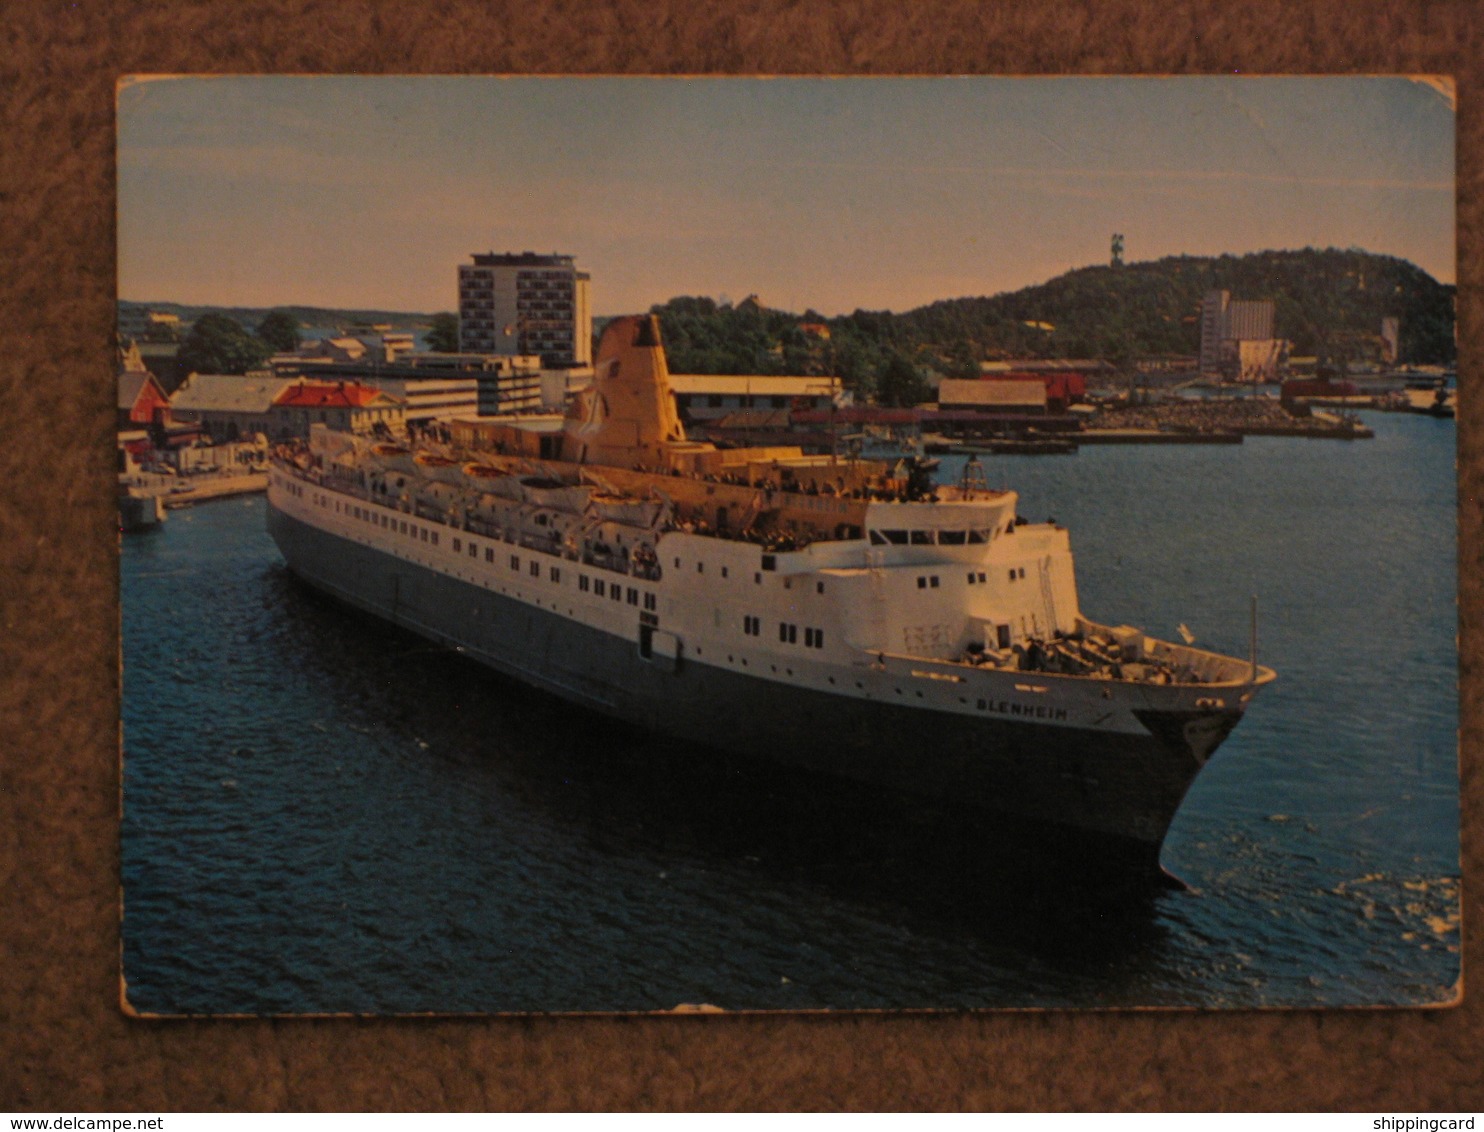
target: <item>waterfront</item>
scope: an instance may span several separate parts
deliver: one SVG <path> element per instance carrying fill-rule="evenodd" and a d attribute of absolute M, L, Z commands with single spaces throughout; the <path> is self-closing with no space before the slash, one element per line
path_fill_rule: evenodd
<path fill-rule="evenodd" d="M 124 965 L 134 1007 L 157 1012 L 668 1009 L 685 1002 L 744 1008 L 1420 1003 L 1447 999 L 1458 974 L 1454 472 L 1451 422 L 1367 415 L 1378 437 L 1360 446 L 1253 437 L 1240 447 L 1089 448 L 1072 460 L 986 457 L 989 479 L 1020 491 L 1022 514 L 1070 526 L 1086 612 L 1169 636 L 1184 621 L 1205 644 L 1245 652 L 1248 594 L 1263 596 L 1262 658 L 1281 674 L 1198 782 L 1166 843 L 1165 862 L 1194 886 L 1189 892 L 1109 893 L 1000 862 L 985 824 L 781 772 L 712 759 L 572 711 L 312 596 L 289 577 L 263 529 L 262 499 L 223 501 L 176 514 L 164 530 L 125 539 L 123 557 L 125 782 Z"/>

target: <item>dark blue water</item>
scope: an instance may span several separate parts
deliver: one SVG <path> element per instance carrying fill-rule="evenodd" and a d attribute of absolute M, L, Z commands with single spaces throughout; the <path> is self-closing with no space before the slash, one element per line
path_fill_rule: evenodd
<path fill-rule="evenodd" d="M 1130 887 L 998 841 L 982 819 L 715 756 L 579 713 L 312 595 L 289 577 L 265 532 L 261 497 L 173 512 L 163 531 L 125 537 L 122 554 L 124 654 L 124 967 L 130 1003 L 146 1012 L 665 1010 L 687 1002 L 742 1008 L 1415 1004 L 1450 1000 L 1459 975 L 1455 473 L 1453 422 L 1374 414 L 1375 440 L 1355 443 L 1254 438 L 1239 447 L 1090 447 L 1071 457 L 986 458 L 990 481 L 1018 489 L 1028 518 L 1054 517 L 1071 528 L 1085 613 L 1171 637 L 1183 621 L 1204 645 L 1246 655 L 1249 595 L 1260 595 L 1261 659 L 1280 673 L 1195 785 L 1165 845 L 1164 862 L 1192 886 L 1183 892 Z"/>

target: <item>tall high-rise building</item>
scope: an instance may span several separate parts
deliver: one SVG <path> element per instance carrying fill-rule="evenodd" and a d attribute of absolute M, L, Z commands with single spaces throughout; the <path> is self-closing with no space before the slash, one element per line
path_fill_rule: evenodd
<path fill-rule="evenodd" d="M 540 356 L 544 366 L 559 367 L 591 364 L 591 316 L 588 273 L 577 271 L 573 255 L 492 253 L 472 255 L 473 263 L 459 265 L 460 351 L 467 353 Z"/>

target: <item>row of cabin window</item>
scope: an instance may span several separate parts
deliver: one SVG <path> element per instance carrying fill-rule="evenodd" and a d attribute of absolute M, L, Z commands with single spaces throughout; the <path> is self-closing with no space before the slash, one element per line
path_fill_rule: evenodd
<path fill-rule="evenodd" d="M 697 573 L 704 573 L 705 565 L 704 561 L 696 560 L 696 567 Z M 721 577 L 725 578 L 729 577 L 729 568 L 724 565 L 721 568 Z M 677 556 L 674 560 L 674 564 L 677 569 L 681 568 L 681 559 Z M 755 579 L 760 585 L 761 576 L 759 573 Z"/>
<path fill-rule="evenodd" d="M 762 585 L 762 572 L 754 572 L 754 584 Z M 816 582 L 816 592 L 822 595 L 825 591 L 825 586 L 823 582 Z M 729 577 L 729 568 L 723 564 L 721 568 L 721 577 L 725 578 Z M 698 573 L 704 573 L 705 562 L 698 560 L 696 566 Z M 783 585 L 786 589 L 792 587 L 792 579 L 785 577 Z M 681 558 L 675 557 L 674 564 L 677 569 L 681 567 Z M 773 565 L 769 564 L 765 568 L 772 569 Z M 765 560 L 771 558 L 774 556 L 764 556 Z"/>
<path fill-rule="evenodd" d="M 917 588 L 921 589 L 930 588 L 938 588 L 940 584 L 939 575 L 917 576 Z M 966 575 L 968 584 L 982 584 L 986 582 L 986 572 L 971 572 Z M 1008 575 L 1011 582 L 1025 577 L 1025 567 L 1010 568 Z"/>
<path fill-rule="evenodd" d="M 378 515 L 369 509 L 347 504 L 346 511 L 358 520 L 425 542 L 435 546 L 439 544 L 439 532 L 409 524 L 404 520 L 393 519 L 386 515 Z"/>
<path fill-rule="evenodd" d="M 935 545 L 956 546 L 970 544 L 982 544 L 991 541 L 992 529 L 977 528 L 966 530 L 886 530 L 871 529 L 869 533 L 871 545 Z"/>
<path fill-rule="evenodd" d="M 825 594 L 825 583 L 819 580 L 816 584 L 816 593 Z M 754 572 L 754 582 L 758 585 L 762 585 L 762 572 Z M 792 579 L 785 575 L 783 583 L 785 589 L 792 588 Z M 774 556 L 764 555 L 765 567 L 770 570 L 774 568 L 768 560 Z M 729 575 L 729 569 L 724 564 L 721 568 L 721 576 L 726 579 Z M 696 564 L 698 573 L 704 573 L 704 562 L 699 560 Z M 681 558 L 675 557 L 674 562 L 677 569 L 681 567 Z"/>
<path fill-rule="evenodd" d="M 626 600 L 628 605 L 637 605 L 641 603 L 645 610 L 654 611 L 657 607 L 657 598 L 653 592 L 640 591 L 632 587 L 624 587 L 617 583 L 607 583 L 603 578 L 591 578 L 587 575 L 579 574 L 579 590 L 583 592 L 591 592 L 598 597 L 608 596 L 614 601 Z"/>
<path fill-rule="evenodd" d="M 384 527 L 401 527 L 399 532 L 438 546 L 438 532 L 414 526 L 409 530 L 406 521 L 390 520 L 385 516 L 380 516 L 380 525 Z M 643 609 L 654 611 L 657 607 L 656 594 L 629 587 L 627 591 L 627 604 L 640 605 L 642 595 Z M 624 600 L 623 587 L 615 583 L 609 588 L 601 578 L 592 583 L 596 596 L 605 596 L 605 589 L 610 589 L 612 600 Z M 351 510 L 354 517 L 376 524 L 378 517 L 366 509 L 352 506 Z M 549 580 L 558 583 L 562 580 L 560 568 L 552 565 L 549 569 Z M 540 577 L 540 562 L 532 559 L 529 564 L 529 574 L 534 577 Z M 589 589 L 589 577 L 580 574 L 578 587 L 586 593 Z M 510 569 L 520 570 L 519 555 L 510 555 Z M 485 562 L 494 562 L 494 548 L 485 547 Z M 467 546 L 471 557 L 478 557 L 478 545 L 472 541 Z M 458 553 L 462 548 L 462 540 L 456 537 L 453 541 L 453 550 Z"/>
<path fill-rule="evenodd" d="M 796 644 L 798 637 L 798 628 L 796 624 L 790 623 L 779 623 L 779 636 L 780 642 L 788 644 Z M 804 639 L 806 647 L 815 648 L 822 648 L 824 643 L 824 634 L 822 629 L 806 627 Z"/>
<path fill-rule="evenodd" d="M 472 540 L 467 543 L 467 548 L 469 556 L 478 559 L 478 545 Z M 454 537 L 452 541 L 453 552 L 458 553 L 462 548 L 462 543 L 460 537 Z M 493 548 L 487 547 L 485 551 L 485 561 L 491 564 L 494 560 L 494 553 Z"/>
<path fill-rule="evenodd" d="M 805 647 L 822 648 L 824 640 L 823 630 L 806 626 L 805 631 Z M 779 623 L 779 638 L 781 643 L 792 644 L 797 643 L 797 625 L 788 623 Z M 761 618 L 753 615 L 744 615 L 743 622 L 744 635 L 759 636 L 761 631 Z"/>

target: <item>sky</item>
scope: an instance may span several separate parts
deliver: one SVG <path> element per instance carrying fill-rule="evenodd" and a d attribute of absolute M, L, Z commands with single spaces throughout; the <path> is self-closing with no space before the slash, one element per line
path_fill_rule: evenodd
<path fill-rule="evenodd" d="M 590 274 L 595 314 L 635 313 L 680 294 L 738 301 L 754 293 L 769 307 L 834 315 L 860 308 L 903 311 L 939 299 L 1011 291 L 1108 258 L 1112 233 L 1123 234 L 1125 262 L 1312 246 L 1357 247 L 1410 260 L 1443 282 L 1455 282 L 1455 107 L 1447 81 L 1365 77 L 987 78 L 768 78 L 208 76 L 123 79 L 118 94 L 119 297 L 224 306 L 304 305 L 432 312 L 457 309 L 457 265 L 477 252 L 561 252 Z"/>

